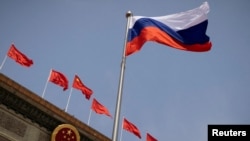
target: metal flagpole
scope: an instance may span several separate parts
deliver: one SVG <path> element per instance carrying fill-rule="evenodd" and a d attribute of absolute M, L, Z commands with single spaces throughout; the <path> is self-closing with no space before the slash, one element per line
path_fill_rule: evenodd
<path fill-rule="evenodd" d="M 0 67 L 0 71 L 1 70 L 7 58 L 7 55 L 6 55 Z"/>
<path fill-rule="evenodd" d="M 90 109 L 90 111 L 88 121 L 88 126 L 90 122 L 91 112 L 92 114 L 92 109 Z"/>
<path fill-rule="evenodd" d="M 129 11 L 126 13 L 127 23 L 126 31 L 125 35 L 124 48 L 122 57 L 121 66 L 120 77 L 118 91 L 116 104 L 116 108 L 114 122 L 113 126 L 112 141 L 118 141 L 117 138 L 118 137 L 119 123 L 121 107 L 122 97 L 123 84 L 124 80 L 124 73 L 125 69 L 126 57 L 125 52 L 126 54 L 126 49 L 128 34 L 129 25 L 131 20 L 132 13 L 133 12 Z"/>
<path fill-rule="evenodd" d="M 71 87 L 70 93 L 68 99 L 67 104 L 65 110 L 66 113 L 68 108 L 69 103 L 72 93 L 73 88 Z"/>
<path fill-rule="evenodd" d="M 122 122 L 121 132 L 120 137 L 120 141 L 122 141 L 123 131 L 123 124 L 124 122 Z M 124 121 L 124 116 L 122 120 L 123 121 Z"/>
<path fill-rule="evenodd" d="M 51 74 L 52 69 L 51 68 L 50 73 L 46 82 L 45 87 L 43 91 L 42 98 L 44 98 L 46 87 L 47 89 L 47 85 Z"/>

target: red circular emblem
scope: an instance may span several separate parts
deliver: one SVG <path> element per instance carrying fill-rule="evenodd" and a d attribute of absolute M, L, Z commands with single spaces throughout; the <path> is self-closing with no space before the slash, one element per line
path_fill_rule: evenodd
<path fill-rule="evenodd" d="M 62 124 L 58 126 L 54 129 L 54 130 L 52 134 L 52 136 L 51 141 L 80 141 L 80 136 L 76 128 L 73 126 L 69 124 Z"/>

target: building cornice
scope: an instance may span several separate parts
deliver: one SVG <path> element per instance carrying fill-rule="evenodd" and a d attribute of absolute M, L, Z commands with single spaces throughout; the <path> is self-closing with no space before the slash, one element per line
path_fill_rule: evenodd
<path fill-rule="evenodd" d="M 43 127 L 49 131 L 53 131 L 58 125 L 65 123 L 70 124 L 76 127 L 78 130 L 81 136 L 81 138 L 84 138 L 95 141 L 111 141 L 111 139 L 100 133 L 96 130 L 94 129 L 62 110 L 57 107 L 26 88 L 22 86 L 13 80 L 12 80 L 6 76 L 4 74 L 0 73 L 0 104 L 4 104 L 7 108 L 11 109 L 17 113 L 20 114 L 26 118 L 30 119 L 32 122 L 36 123 L 40 126 Z"/>

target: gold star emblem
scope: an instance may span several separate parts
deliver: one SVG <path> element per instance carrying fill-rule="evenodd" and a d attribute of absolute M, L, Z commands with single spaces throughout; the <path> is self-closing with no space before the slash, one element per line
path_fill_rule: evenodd
<path fill-rule="evenodd" d="M 75 127 L 69 124 L 62 124 L 58 126 L 54 129 L 54 130 L 52 134 L 51 141 L 80 141 L 80 137 L 79 133 Z"/>
<path fill-rule="evenodd" d="M 70 129 L 67 131 L 68 136 L 69 135 L 70 136 L 72 132 Z"/>

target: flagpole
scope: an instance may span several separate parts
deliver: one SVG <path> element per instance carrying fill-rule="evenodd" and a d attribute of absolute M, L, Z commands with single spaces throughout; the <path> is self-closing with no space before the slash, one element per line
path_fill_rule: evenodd
<path fill-rule="evenodd" d="M 92 110 L 90 108 L 90 111 L 88 121 L 88 126 L 90 122 L 90 118 L 91 116 Z"/>
<path fill-rule="evenodd" d="M 66 113 L 68 108 L 68 107 L 70 99 L 71 99 L 72 91 L 73 90 L 71 86 L 71 88 L 70 92 L 67 103 L 65 110 Z"/>
<path fill-rule="evenodd" d="M 120 77 L 118 91 L 116 104 L 116 108 L 114 122 L 113 126 L 112 141 L 118 141 L 117 138 L 118 136 L 119 122 L 121 108 L 122 96 L 123 85 L 124 79 L 124 73 L 125 69 L 126 57 L 125 52 L 126 54 L 126 49 L 128 34 L 129 24 L 131 19 L 132 13 L 133 12 L 129 11 L 126 13 L 127 23 L 127 24 L 125 36 L 124 46 L 122 58 L 121 64 Z"/>
<path fill-rule="evenodd" d="M 122 141 L 123 131 L 123 123 L 125 122 L 122 122 L 121 132 L 120 137 L 120 141 Z M 123 119 L 124 121 L 124 116 Z"/>
<path fill-rule="evenodd" d="M 51 74 L 51 70 L 52 70 L 51 68 L 50 73 L 46 82 L 45 87 L 42 94 L 42 98 L 44 98 L 45 92 L 47 88 L 48 82 Z"/>
<path fill-rule="evenodd" d="M 1 70 L 6 61 L 7 57 L 7 55 L 6 55 L 0 67 L 0 71 Z"/>

